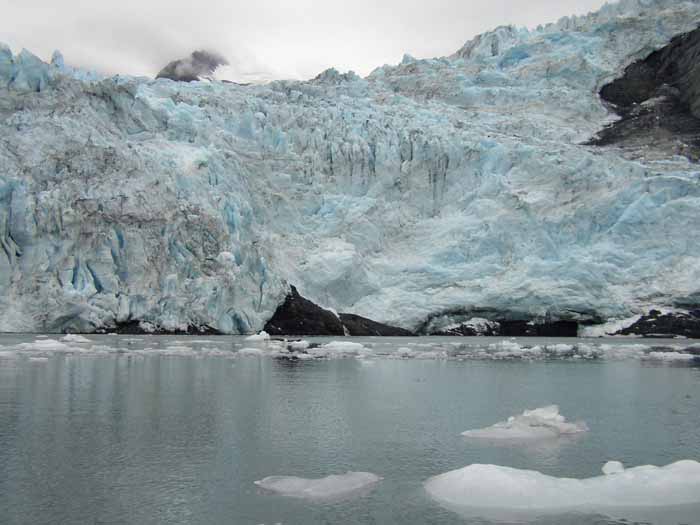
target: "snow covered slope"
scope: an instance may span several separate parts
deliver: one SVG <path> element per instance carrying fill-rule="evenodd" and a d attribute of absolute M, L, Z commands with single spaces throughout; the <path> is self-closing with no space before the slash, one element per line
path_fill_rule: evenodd
<path fill-rule="evenodd" d="M 25 51 L 14 57 L 6 47 L 0 53 L 0 331 L 60 330 L 89 331 L 133 322 L 167 330 L 196 330 L 203 327 L 234 333 L 260 330 L 294 283 L 304 296 L 326 307 L 413 329 L 438 315 L 458 312 L 468 320 L 490 312 L 517 319 L 603 320 L 645 313 L 651 306 L 695 305 L 700 281 L 700 169 L 682 157 L 656 155 L 632 158 L 617 149 L 582 145 L 616 117 L 602 104 L 597 92 L 633 62 L 662 47 L 678 34 L 694 30 L 700 20 L 700 1 L 625 0 L 586 17 L 574 17 L 531 31 L 503 27 L 474 39 L 451 57 L 419 61 L 407 56 L 399 66 L 383 66 L 365 79 L 331 70 L 308 82 L 283 82 L 247 87 L 215 82 L 183 83 L 125 77 L 103 79 L 66 67 L 58 54 L 49 65 Z"/>

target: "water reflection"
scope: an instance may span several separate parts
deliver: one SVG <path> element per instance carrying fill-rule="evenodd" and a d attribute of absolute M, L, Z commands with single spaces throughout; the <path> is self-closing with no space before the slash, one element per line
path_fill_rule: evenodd
<path fill-rule="evenodd" d="M 486 362 L 375 360 L 367 367 L 358 359 L 319 361 L 235 359 L 222 355 L 176 357 L 136 353 L 148 346 L 164 348 L 177 344 L 148 338 L 133 342 L 111 337 L 110 346 L 129 348 L 129 354 L 54 356 L 41 363 L 22 358 L 0 359 L 0 521 L 11 523 L 341 523 L 345 522 L 388 523 L 484 523 L 473 516 L 458 515 L 431 502 L 421 485 L 429 477 L 474 463 L 496 464 L 541 471 L 554 476 L 597 476 L 604 461 L 617 458 L 627 465 L 666 464 L 684 458 L 700 458 L 700 425 L 693 415 L 700 413 L 700 378 L 698 368 L 655 366 L 640 361 L 617 363 Z M 592 431 L 583 435 L 518 445 L 468 442 L 459 433 L 550 403 L 560 403 L 564 415 L 587 421 Z M 385 478 L 369 495 L 329 505 L 315 505 L 261 493 L 252 482 L 277 474 L 316 478 L 349 470 L 373 472 Z M 535 523 L 616 523 L 601 517 L 571 515 L 563 521 L 541 518 Z M 231 346 L 228 340 L 219 347 L 224 354 Z"/>

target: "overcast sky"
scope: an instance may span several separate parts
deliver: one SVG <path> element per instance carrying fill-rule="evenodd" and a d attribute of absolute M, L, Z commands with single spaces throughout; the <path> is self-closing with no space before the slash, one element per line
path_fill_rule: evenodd
<path fill-rule="evenodd" d="M 419 58 L 450 55 L 475 35 L 504 24 L 532 27 L 572 14 L 584 14 L 603 5 L 605 0 L 287 0 L 250 0 L 246 2 L 231 0 L 4 0 L 0 22 L 0 42 L 6 42 L 16 53 L 24 47 L 47 60 L 55 49 L 60 49 L 69 64 L 95 69 L 102 72 L 154 76 L 168 61 L 188 55 L 193 50 L 203 48 L 217 51 L 230 60 L 232 68 L 242 77 L 310 78 L 329 67 L 355 71 L 364 76 L 380 65 L 398 63 L 405 52 Z"/>

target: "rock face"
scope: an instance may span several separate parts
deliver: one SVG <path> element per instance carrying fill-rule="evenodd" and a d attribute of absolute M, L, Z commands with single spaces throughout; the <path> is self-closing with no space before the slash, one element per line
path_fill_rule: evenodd
<path fill-rule="evenodd" d="M 265 331 L 271 335 L 316 336 L 412 336 L 412 332 L 380 323 L 359 316 L 348 314 L 336 314 L 320 307 L 299 294 L 293 285 L 290 292 L 283 303 L 277 310 L 272 318 L 265 326 Z"/>
<path fill-rule="evenodd" d="M 632 325 L 618 332 L 614 335 L 623 335 L 627 336 L 632 335 L 647 337 L 665 337 L 682 336 L 690 338 L 700 338 L 700 310 L 696 310 L 686 313 L 669 313 L 665 314 L 656 310 L 652 310 L 648 315 L 644 316 Z"/>
<path fill-rule="evenodd" d="M 218 54 L 213 52 L 200 50 L 192 53 L 189 57 L 173 61 L 166 65 L 158 74 L 156 78 L 164 78 L 176 81 L 189 82 L 200 80 L 204 77 L 210 75 L 220 66 L 229 64 L 227 60 Z"/>
<path fill-rule="evenodd" d="M 293 285 L 291 291 L 286 297 L 284 301 L 264 327 L 265 331 L 271 335 L 286 335 L 305 336 L 318 335 L 341 336 L 345 335 L 341 321 L 333 312 L 322 308 L 301 296 Z"/>
<path fill-rule="evenodd" d="M 470 337 L 479 336 L 524 337 L 578 337 L 579 323 L 574 320 L 559 320 L 537 319 L 526 320 L 508 319 L 500 317 L 498 312 L 491 312 L 494 321 L 480 317 L 472 317 L 467 313 L 454 313 L 436 317 L 420 327 L 419 332 L 423 335 L 458 336 L 466 336 Z M 468 321 L 461 321 L 460 318 L 468 318 Z"/>
<path fill-rule="evenodd" d="M 700 158 L 700 60 L 700 29 L 675 37 L 668 45 L 644 58 L 635 62 L 626 68 L 622 77 L 604 86 L 600 92 L 601 98 L 610 104 L 621 119 L 603 130 L 591 143 L 597 145 L 617 144 L 626 148 L 638 151 L 653 149 L 663 155 L 683 155 L 697 162 Z"/>
<path fill-rule="evenodd" d="M 223 335 L 219 331 L 206 326 L 194 327 L 196 326 L 190 326 L 185 329 L 166 330 L 148 324 L 137 321 L 127 321 L 116 324 L 116 326 L 107 328 L 102 330 L 98 330 L 99 332 L 123 335 L 142 335 L 146 334 L 153 335 Z"/>
<path fill-rule="evenodd" d="M 111 331 L 132 321 L 170 332 L 206 327 L 226 334 L 260 331 L 286 299 L 290 282 L 312 303 L 415 332 L 438 314 L 459 309 L 493 321 L 586 323 L 627 318 L 700 297 L 700 188 L 697 164 L 661 149 L 630 158 L 627 148 L 581 144 L 616 117 L 598 95 L 603 84 L 625 76 L 625 68 L 698 28 L 700 1 L 625 0 L 584 17 L 572 17 L 532 31 L 503 27 L 469 42 L 453 56 L 381 67 L 366 78 L 329 71 L 308 82 L 283 81 L 245 87 L 215 81 L 190 83 L 125 77 L 103 78 L 67 67 L 58 57 L 49 65 L 27 52 L 15 54 L 0 46 L 0 331 Z M 475 315 L 443 324 L 463 324 Z"/>
<path fill-rule="evenodd" d="M 409 331 L 401 328 L 391 326 L 381 323 L 353 314 L 346 314 L 340 313 L 339 317 L 348 334 L 354 336 L 374 336 L 391 337 L 393 336 L 404 337 L 416 335 Z"/>

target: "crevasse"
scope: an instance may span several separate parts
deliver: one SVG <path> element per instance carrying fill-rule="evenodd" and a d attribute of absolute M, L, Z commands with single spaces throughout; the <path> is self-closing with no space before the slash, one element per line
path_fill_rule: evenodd
<path fill-rule="evenodd" d="M 629 0 L 532 30 L 503 27 L 472 40 L 452 56 L 428 60 L 405 59 L 400 65 L 380 67 L 365 79 L 331 70 L 308 82 L 277 81 L 263 86 L 240 86 L 216 82 L 183 83 L 121 76 L 106 78 L 66 66 L 59 54 L 47 65 L 26 50 L 16 55 L 0 46 L 0 331 L 92 331 L 132 321 L 169 330 L 209 327 L 230 334 L 261 330 L 293 283 L 303 295 L 325 306 L 412 329 L 434 314 L 456 308 L 523 313 L 527 316 L 585 320 L 629 317 L 653 306 L 692 302 L 700 279 L 700 170 L 685 158 L 653 154 L 631 157 L 618 149 L 582 145 L 614 117 L 597 96 L 601 86 L 620 75 L 628 64 L 667 44 L 673 36 L 693 30 L 700 15 L 700 1 Z"/>

